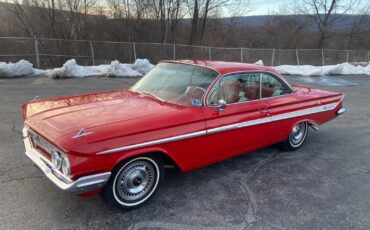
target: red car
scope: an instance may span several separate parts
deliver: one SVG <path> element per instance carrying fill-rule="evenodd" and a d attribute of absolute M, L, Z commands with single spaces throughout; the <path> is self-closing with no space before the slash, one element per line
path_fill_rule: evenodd
<path fill-rule="evenodd" d="M 110 205 L 124 209 L 136 207 L 142 204 L 152 196 L 164 179 L 164 165 L 171 164 L 186 172 L 270 145 L 281 142 L 283 147 L 288 151 L 300 149 L 305 140 L 309 127 L 316 130 L 318 126 L 344 113 L 345 109 L 342 105 L 343 94 L 301 86 L 292 86 L 281 77 L 273 68 L 248 64 L 210 61 L 163 61 L 130 89 L 32 101 L 22 106 L 25 127 L 23 131 L 26 154 L 59 189 L 85 196 L 100 193 L 102 198 Z"/>

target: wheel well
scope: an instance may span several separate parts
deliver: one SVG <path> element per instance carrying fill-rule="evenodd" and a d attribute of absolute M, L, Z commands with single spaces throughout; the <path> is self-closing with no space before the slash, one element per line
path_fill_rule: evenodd
<path fill-rule="evenodd" d="M 295 126 L 300 123 L 306 123 L 307 126 L 309 126 L 311 122 L 312 124 L 313 121 L 305 119 L 304 120 L 300 120 L 294 123 L 293 124 L 291 127 L 291 129 Z"/>
<path fill-rule="evenodd" d="M 127 158 L 122 159 L 114 166 L 117 167 L 121 162 L 126 161 L 132 159 L 136 157 L 144 156 L 148 154 L 153 154 L 159 156 L 160 156 L 163 161 L 164 166 L 169 168 L 173 168 L 173 167 L 177 169 L 181 169 L 173 159 L 166 154 L 162 152 L 156 151 L 147 151 L 149 152 L 145 152 L 138 155 L 131 156 Z"/>
<path fill-rule="evenodd" d="M 153 152 L 153 154 L 159 155 L 163 160 L 164 165 L 167 166 L 174 166 L 174 167 L 179 169 L 179 168 L 175 161 L 170 157 L 168 155 L 161 152 Z"/>

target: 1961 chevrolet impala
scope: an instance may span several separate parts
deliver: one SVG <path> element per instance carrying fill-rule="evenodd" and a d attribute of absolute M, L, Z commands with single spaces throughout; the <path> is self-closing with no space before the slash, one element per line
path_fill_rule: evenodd
<path fill-rule="evenodd" d="M 318 126 L 344 113 L 345 109 L 342 105 L 343 94 L 300 86 L 292 86 L 270 67 L 236 63 L 208 61 L 187 61 L 160 62 L 155 68 L 128 90 L 121 90 L 32 101 L 22 106 L 25 127 L 23 131 L 26 154 L 59 189 L 85 196 L 100 193 L 102 197 L 109 205 L 123 209 L 135 208 L 150 199 L 164 179 L 164 165 L 171 164 L 186 172 L 279 142 L 288 151 L 300 149 L 305 140 L 309 127 L 317 130 Z"/>

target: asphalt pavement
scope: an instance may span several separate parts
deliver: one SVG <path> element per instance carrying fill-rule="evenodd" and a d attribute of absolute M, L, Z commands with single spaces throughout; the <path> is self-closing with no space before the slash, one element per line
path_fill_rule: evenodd
<path fill-rule="evenodd" d="M 38 96 L 42 98 L 126 88 L 135 83 L 138 79 L 118 78 L 100 78 L 96 77 L 55 80 L 44 77 L 0 79 L 0 229 L 370 229 L 370 76 L 338 76 L 324 79 L 320 78 L 294 77 L 286 77 L 288 81 L 301 83 L 346 93 L 344 103 L 348 110 L 345 115 L 322 126 L 317 132 L 310 130 L 306 144 L 298 152 L 285 152 L 274 146 L 250 153 L 185 174 L 175 169 L 166 170 L 165 182 L 154 198 L 145 205 L 133 211 L 123 212 L 109 209 L 97 196 L 84 198 L 64 193 L 44 177 L 41 172 L 25 157 L 21 134 L 22 123 L 19 105 Z"/>

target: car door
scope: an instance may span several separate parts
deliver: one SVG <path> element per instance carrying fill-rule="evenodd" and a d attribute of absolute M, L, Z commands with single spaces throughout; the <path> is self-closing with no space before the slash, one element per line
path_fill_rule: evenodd
<path fill-rule="evenodd" d="M 277 76 L 271 73 L 261 73 L 261 97 L 267 104 L 266 106 L 271 118 L 271 122 L 270 129 L 272 134 L 267 144 L 273 144 L 286 139 L 291 130 L 292 124 L 293 126 L 294 119 L 288 118 L 286 117 L 293 111 L 300 109 L 300 102 L 299 98 L 293 96 L 293 91 L 290 86 Z"/>
<path fill-rule="evenodd" d="M 213 88 L 208 96 L 207 105 L 203 110 L 205 116 L 207 132 L 207 141 L 206 146 L 209 162 L 219 161 L 244 152 L 259 148 L 265 144 L 270 135 L 268 130 L 269 124 L 269 114 L 267 110 L 267 104 L 264 100 L 260 100 L 260 85 L 261 73 L 238 73 L 225 76 Z M 226 102 L 226 108 L 222 109 L 217 108 L 217 102 L 220 98 Z"/>

